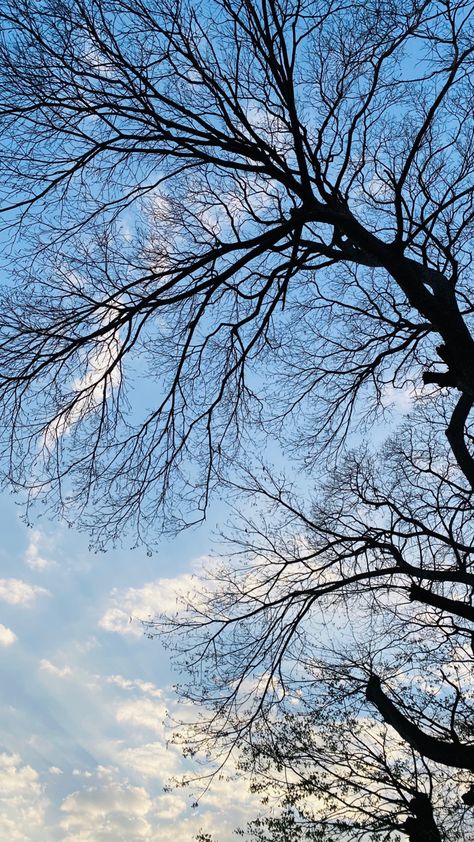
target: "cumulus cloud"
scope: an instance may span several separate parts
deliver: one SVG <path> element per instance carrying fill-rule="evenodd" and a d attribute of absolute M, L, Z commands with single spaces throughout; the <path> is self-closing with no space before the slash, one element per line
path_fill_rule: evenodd
<path fill-rule="evenodd" d="M 0 838 L 12 842 L 24 842 L 31 839 L 47 838 L 45 831 L 45 812 L 48 802 L 44 795 L 37 771 L 29 765 L 24 764 L 21 758 L 18 754 L 1 753 L 0 758 Z M 35 834 L 35 829 L 39 829 L 42 834 L 41 838 Z"/>
<path fill-rule="evenodd" d="M 247 790 L 236 781 L 216 780 L 201 801 L 198 810 L 192 810 L 190 804 L 196 793 L 180 789 L 164 792 L 163 788 L 172 777 L 189 771 L 178 748 L 167 743 L 168 732 L 164 722 L 167 704 L 173 709 L 173 698 L 168 696 L 166 689 L 139 678 L 130 679 L 120 675 L 112 675 L 95 682 L 94 690 L 97 707 L 107 704 L 110 715 L 115 709 L 115 728 L 120 727 L 121 737 L 105 735 L 96 746 L 96 754 L 104 763 L 88 769 L 74 768 L 70 780 L 59 766 L 50 766 L 45 774 L 45 782 L 53 795 L 60 777 L 62 793 L 69 780 L 71 786 L 57 806 L 59 814 L 50 827 L 46 821 L 46 801 L 42 784 L 34 769 L 22 765 L 18 757 L 10 758 L 10 773 L 20 781 L 23 800 L 13 801 L 19 811 L 25 802 L 25 815 L 32 818 L 32 824 L 25 829 L 20 820 L 16 836 L 4 817 L 0 818 L 0 837 L 16 842 L 27 839 L 33 842 L 50 842 L 59 837 L 64 842 L 173 842 L 177 839 L 192 840 L 200 828 L 219 837 L 220 842 L 232 842 L 235 827 L 247 821 L 249 804 Z M 77 671 L 68 666 L 59 666 L 44 658 L 40 666 L 48 674 L 79 680 Z M 3 781 L 0 768 L 0 790 Z"/>
<path fill-rule="evenodd" d="M 241 812 L 248 814 L 252 810 L 252 806 L 256 812 L 260 804 L 258 796 L 250 794 L 248 783 L 243 777 L 238 777 L 230 773 L 233 771 L 231 762 L 229 762 L 227 768 L 228 774 L 219 775 L 215 777 L 202 800 L 202 806 L 207 808 L 212 807 L 228 815 Z"/>
<path fill-rule="evenodd" d="M 0 646 L 8 647 L 14 643 L 17 639 L 17 637 L 13 631 L 4 625 L 0 623 Z"/>
<path fill-rule="evenodd" d="M 118 608 L 110 608 L 103 615 L 99 622 L 100 627 L 109 632 L 138 637 L 142 637 L 143 629 L 135 623 L 132 625 L 133 618 L 125 610 Z"/>
<path fill-rule="evenodd" d="M 107 840 L 111 842 L 127 842 L 152 839 L 152 828 L 147 818 L 152 806 L 152 800 L 144 788 L 124 784 L 114 783 L 100 787 L 88 787 L 68 795 L 63 801 L 60 809 L 64 815 L 60 823 L 61 827 L 66 833 L 63 840 L 73 840 L 83 842 L 100 842 Z"/>
<path fill-rule="evenodd" d="M 144 629 L 139 621 L 151 619 L 159 613 L 174 613 L 178 605 L 179 598 L 194 589 L 196 585 L 196 577 L 191 573 L 185 573 L 173 578 L 162 578 L 146 583 L 142 588 L 129 588 L 124 590 L 114 589 L 111 594 L 112 605 L 105 612 L 99 621 L 100 627 L 107 631 L 130 636 L 141 637 Z"/>
<path fill-rule="evenodd" d="M 46 589 L 15 578 L 0 578 L 0 600 L 13 605 L 25 605 L 29 604 L 39 596 L 49 594 Z"/>
<path fill-rule="evenodd" d="M 124 767 L 147 779 L 157 779 L 166 784 L 169 778 L 182 772 L 181 763 L 182 759 L 178 750 L 165 742 L 153 742 L 141 744 L 137 746 L 122 749 L 119 753 L 118 760 Z"/>
<path fill-rule="evenodd" d="M 244 815 L 226 814 L 222 811 L 216 813 L 209 810 L 202 811 L 201 807 L 192 813 L 182 817 L 178 817 L 169 822 L 161 821 L 158 835 L 152 838 L 151 842 L 176 842 L 176 840 L 183 840 L 190 842 L 194 839 L 199 830 L 205 834 L 209 834 L 213 840 L 220 842 L 235 842 L 236 838 L 235 830 L 237 826 L 245 826 L 252 815 L 248 812 Z"/>
<path fill-rule="evenodd" d="M 76 772 L 76 782 L 81 784 L 80 777 L 85 778 L 81 787 L 66 796 L 60 805 L 61 819 L 59 825 L 63 833 L 61 839 L 65 842 L 142 842 L 173 842 L 177 839 L 192 840 L 200 828 L 219 837 L 220 842 L 231 842 L 235 837 L 235 827 L 246 824 L 253 802 L 243 781 L 218 779 L 211 786 L 211 793 L 215 784 L 216 790 L 213 798 L 208 792 L 200 801 L 198 810 L 191 809 L 192 791 L 184 794 L 182 790 L 158 793 L 156 785 L 150 779 L 146 785 L 137 785 L 136 781 L 130 782 L 128 775 L 119 777 L 119 768 L 115 767 L 99 767 L 92 773 Z M 163 746 L 158 743 L 151 743 L 146 746 L 149 762 L 153 754 L 158 762 L 163 758 Z M 135 758 L 140 755 L 137 748 Z"/>
<path fill-rule="evenodd" d="M 188 804 L 184 798 L 176 793 L 170 793 L 159 797 L 155 802 L 155 813 L 159 819 L 173 820 L 186 811 Z"/>
<path fill-rule="evenodd" d="M 165 704 L 157 702 L 148 698 L 131 700 L 119 706 L 116 713 L 116 721 L 141 730 L 145 729 L 160 734 L 164 734 L 164 721 L 167 711 Z"/>

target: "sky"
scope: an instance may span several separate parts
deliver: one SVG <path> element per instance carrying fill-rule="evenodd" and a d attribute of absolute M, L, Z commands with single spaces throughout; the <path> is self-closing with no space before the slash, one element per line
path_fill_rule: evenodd
<path fill-rule="evenodd" d="M 214 834 L 219 842 L 235 841 L 234 828 L 245 824 L 259 808 L 242 779 L 234 780 L 231 766 L 212 785 L 193 809 L 194 791 L 165 789 L 170 779 L 188 769 L 178 749 L 169 742 L 172 730 L 166 714 L 179 716 L 173 685 L 177 678 L 159 641 L 145 636 L 140 620 L 175 607 L 175 590 L 186 587 L 205 565 L 211 550 L 211 533 L 216 518 L 221 519 L 222 509 L 204 526 L 161 543 L 157 553 L 149 557 L 144 550 L 111 549 L 103 555 L 89 552 L 87 537 L 61 523 L 40 520 L 30 529 L 21 520 L 22 511 L 7 494 L 0 498 L 0 659 L 3 679 L 0 694 L 0 839 L 12 842 L 176 842 L 191 842 L 199 830 Z M 386 397 L 402 414 L 410 406 L 410 394 L 391 392 Z M 94 365 L 107 365 L 99 356 Z"/>
<path fill-rule="evenodd" d="M 5 494 L 0 497 L 0 657 L 3 678 L 0 695 L 0 838 L 14 842 L 168 842 L 191 842 L 199 830 L 214 834 L 217 842 L 235 841 L 234 829 L 255 816 L 260 806 L 241 778 L 236 780 L 231 763 L 193 808 L 196 790 L 165 789 L 170 779 L 189 770 L 178 749 L 169 742 L 173 728 L 168 716 L 189 716 L 189 710 L 179 712 L 173 686 L 179 676 L 171 670 L 170 655 L 157 639 L 148 639 L 139 620 L 176 609 L 176 592 L 189 589 L 217 546 L 217 534 L 227 514 L 224 502 L 215 503 L 205 524 L 160 542 L 156 553 L 149 557 L 144 550 L 113 549 L 99 554 L 89 552 L 87 536 L 61 522 L 40 519 L 30 528 L 22 521 L 23 510 L 14 497 Z M 410 409 L 411 394 L 391 390 L 386 396 L 386 405 L 393 404 L 397 418 Z"/>
<path fill-rule="evenodd" d="M 2 671 L 0 730 L 0 838 L 14 842 L 73 842 L 191 841 L 199 829 L 214 833 L 219 842 L 231 842 L 235 826 L 244 825 L 256 807 L 243 781 L 228 780 L 232 772 L 216 780 L 197 808 L 192 808 L 193 794 L 185 790 L 163 791 L 169 777 L 186 770 L 178 749 L 169 745 L 170 729 L 165 716 L 177 713 L 172 686 L 177 677 L 170 669 L 169 656 L 158 640 L 149 640 L 138 619 L 175 606 L 174 590 L 187 585 L 205 562 L 211 546 L 212 523 L 164 542 L 151 558 L 142 550 L 89 553 L 86 537 L 62 524 L 41 520 L 29 529 L 21 520 L 22 509 L 7 494 L 0 498 L 1 560 L 0 597 L 0 655 Z"/>

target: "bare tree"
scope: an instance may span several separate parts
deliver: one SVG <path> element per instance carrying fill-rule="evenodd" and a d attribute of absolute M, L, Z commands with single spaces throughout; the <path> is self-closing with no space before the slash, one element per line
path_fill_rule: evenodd
<path fill-rule="evenodd" d="M 250 775 L 253 788 L 267 805 L 267 812 L 249 823 L 245 838 L 257 840 L 284 840 L 288 842 L 319 842 L 336 838 L 348 840 L 391 840 L 409 837 L 411 842 L 433 842 L 451 838 L 469 838 L 469 818 L 463 805 L 456 802 L 457 784 L 449 775 L 436 775 L 402 743 L 395 744 L 384 729 L 373 722 L 369 729 L 363 718 L 359 720 L 353 700 L 342 699 L 323 705 L 324 694 L 320 687 L 316 700 L 311 693 L 302 698 L 299 711 L 289 711 L 256 739 L 247 746 L 241 763 L 244 774 Z M 268 811 L 268 804 L 277 806 L 273 813 Z"/>
<path fill-rule="evenodd" d="M 306 455 L 314 461 L 324 443 L 339 447 L 351 420 L 378 407 L 385 385 L 421 381 L 420 366 L 434 387 L 451 387 L 459 392 L 446 426 L 447 437 L 468 484 L 474 481 L 474 463 L 466 430 L 473 397 L 473 342 L 470 331 L 470 244 L 472 220 L 472 11 L 469 3 L 392 2 L 213 2 L 204 7 L 160 0 L 8 0 L 2 6 L 2 173 L 9 281 L 4 288 L 0 348 L 1 391 L 13 480 L 30 486 L 36 499 L 45 491 L 75 514 L 95 511 L 95 536 L 120 535 L 129 521 L 140 535 L 160 518 L 165 500 L 188 521 L 202 516 L 212 486 L 253 421 L 274 426 L 294 411 L 310 421 Z M 148 401 L 134 399 L 133 388 L 142 377 L 147 384 Z M 264 394 L 269 383 L 278 385 L 278 393 Z"/>
<path fill-rule="evenodd" d="M 212 0 L 207 4 L 159 0 L 5 0 L 0 11 L 1 163 L 6 270 L 0 321 L 0 391 L 8 480 L 93 529 L 96 543 L 121 537 L 128 523 L 141 541 L 162 523 L 186 524 L 204 517 L 213 485 L 230 479 L 239 459 L 250 460 L 270 430 L 311 467 L 338 456 L 331 486 L 307 513 L 294 505 L 277 482 L 241 481 L 247 492 L 275 504 L 284 517 L 280 528 L 259 529 L 253 562 L 222 573 L 221 583 L 190 616 L 207 691 L 194 696 L 212 706 L 221 745 L 233 745 L 287 696 L 316 667 L 329 675 L 428 762 L 472 773 L 471 690 L 465 674 L 472 624 L 472 534 L 474 359 L 471 268 L 473 209 L 473 5 L 465 0 L 334 2 L 327 0 Z M 346 436 L 377 416 L 393 387 L 411 388 L 416 396 L 423 382 L 431 390 L 427 408 L 388 447 L 383 463 L 361 454 L 343 458 Z M 321 605 L 327 629 L 329 611 L 346 610 L 356 639 L 341 637 L 332 649 L 313 618 Z M 290 529 L 293 519 L 306 535 L 302 545 Z"/>
<path fill-rule="evenodd" d="M 210 752 L 223 763 L 234 746 L 245 747 L 243 768 L 253 775 L 254 786 L 267 797 L 279 791 L 296 814 L 254 826 L 255 834 L 276 830 L 309 839 L 344 831 L 346 839 L 389 839 L 397 830 L 415 841 L 470 838 L 474 748 L 472 663 L 473 611 L 471 491 L 466 490 L 431 405 L 423 408 L 376 454 L 350 453 L 313 503 L 304 508 L 278 478 L 246 470 L 238 485 L 245 498 L 257 498 L 255 517 L 246 516 L 230 531 L 235 553 L 209 574 L 209 585 L 186 595 L 176 616 L 159 625 L 160 632 L 172 632 L 172 644 L 190 679 L 179 688 L 182 697 L 208 710 L 208 719 L 180 732 L 180 740 L 194 751 Z"/>

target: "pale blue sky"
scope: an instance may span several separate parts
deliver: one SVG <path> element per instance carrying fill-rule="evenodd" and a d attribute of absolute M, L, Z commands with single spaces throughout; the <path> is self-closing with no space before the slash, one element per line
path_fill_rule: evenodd
<path fill-rule="evenodd" d="M 228 515 L 224 503 L 213 503 L 208 520 L 201 526 L 161 541 L 155 554 L 149 558 L 144 550 L 110 549 L 105 555 L 88 552 L 88 538 L 62 523 L 40 518 L 31 529 L 21 521 L 23 510 L 10 495 L 0 496 L 1 561 L 0 578 L 0 657 L 3 677 L 0 701 L 0 838 L 15 842 L 175 842 L 190 842 L 200 828 L 215 833 L 219 842 L 232 842 L 234 828 L 247 822 L 258 808 L 243 782 L 217 779 L 196 810 L 189 807 L 194 796 L 180 789 L 168 795 L 162 791 L 170 776 L 186 770 L 178 750 L 166 744 L 170 735 L 164 724 L 165 712 L 177 710 L 169 655 L 157 640 L 147 640 L 139 620 L 162 610 L 174 611 L 176 589 L 189 587 L 191 576 L 198 574 L 217 545 L 215 536 Z M 394 420 L 410 406 L 410 395 L 390 391 L 386 402 L 395 404 Z M 374 430 L 380 439 L 387 428 Z"/>
<path fill-rule="evenodd" d="M 217 779 L 196 810 L 189 807 L 194 796 L 180 789 L 168 795 L 162 791 L 170 776 L 186 770 L 178 750 L 166 745 L 171 732 L 164 726 L 165 712 L 177 710 L 169 655 L 158 641 L 145 638 L 139 619 L 164 609 L 172 611 L 176 603 L 174 591 L 190 586 L 190 576 L 198 574 L 217 545 L 213 535 L 226 518 L 226 506 L 214 504 L 206 524 L 160 542 L 157 552 L 149 558 L 144 550 L 110 549 L 106 554 L 89 553 L 87 537 L 61 523 L 42 519 L 29 529 L 21 520 L 22 508 L 5 494 L 0 497 L 1 560 L 0 587 L 0 657 L 3 677 L 0 701 L 0 838 L 15 842 L 175 842 L 190 842 L 200 828 L 215 833 L 219 842 L 232 842 L 236 825 L 244 826 L 258 807 L 243 782 Z M 399 410 L 408 408 L 407 396 L 392 395 Z"/>
<path fill-rule="evenodd" d="M 20 520 L 21 509 L 5 495 L 0 503 L 2 577 L 0 583 L 0 657 L 2 661 L 0 789 L 0 839 L 42 841 L 59 840 L 133 842 L 137 840 L 191 840 L 199 828 L 217 831 L 220 842 L 230 842 L 233 827 L 250 817 L 245 787 L 219 780 L 197 810 L 191 810 L 187 793 L 163 794 L 163 787 L 169 775 L 184 769 L 178 750 L 166 747 L 167 734 L 163 724 L 165 710 L 175 708 L 169 659 L 158 641 L 146 639 L 137 620 L 129 624 L 129 614 L 136 616 L 173 604 L 172 589 L 200 567 L 210 548 L 211 521 L 203 527 L 162 542 L 159 552 L 150 558 L 142 551 L 110 550 L 107 554 L 93 555 L 87 551 L 87 538 L 59 524 L 43 521 L 30 530 Z"/>

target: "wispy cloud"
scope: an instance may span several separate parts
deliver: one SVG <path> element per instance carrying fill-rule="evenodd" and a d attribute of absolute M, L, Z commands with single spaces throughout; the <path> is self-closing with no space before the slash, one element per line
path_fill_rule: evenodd
<path fill-rule="evenodd" d="M 27 566 L 34 570 L 44 570 L 54 565 L 54 561 L 45 557 L 42 552 L 41 545 L 46 541 L 44 534 L 38 529 L 33 529 L 31 533 L 29 542 L 25 552 L 24 561 Z"/>
<path fill-rule="evenodd" d="M 110 334 L 97 341 L 87 360 L 87 366 L 83 375 L 75 378 L 72 384 L 72 390 L 74 398 L 67 410 L 62 411 L 46 428 L 43 438 L 43 445 L 47 452 L 53 449 L 61 438 L 68 435 L 73 427 L 96 409 L 111 392 L 119 386 L 121 381 L 120 358 L 121 345 L 120 334 L 118 330 L 111 330 Z M 99 323 L 101 327 L 107 327 L 119 313 L 118 307 L 111 304 L 104 310 Z"/>
<path fill-rule="evenodd" d="M 411 385 L 404 387 L 396 388 L 391 382 L 384 387 L 381 401 L 384 408 L 390 408 L 402 414 L 408 413 L 413 407 L 417 399 L 424 394 L 426 394 L 426 390 L 421 387 L 416 388 Z"/>
<path fill-rule="evenodd" d="M 54 664 L 47 659 L 40 659 L 40 669 L 50 674 L 60 678 L 70 677 L 73 673 L 72 668 L 68 665 L 61 667 Z"/>
<path fill-rule="evenodd" d="M 138 689 L 143 693 L 153 697 L 161 698 L 163 695 L 163 690 L 156 687 L 156 685 L 151 682 L 147 682 L 140 679 L 128 679 L 120 675 L 113 675 L 106 678 L 107 683 L 115 685 L 123 689 L 130 690 Z"/>

